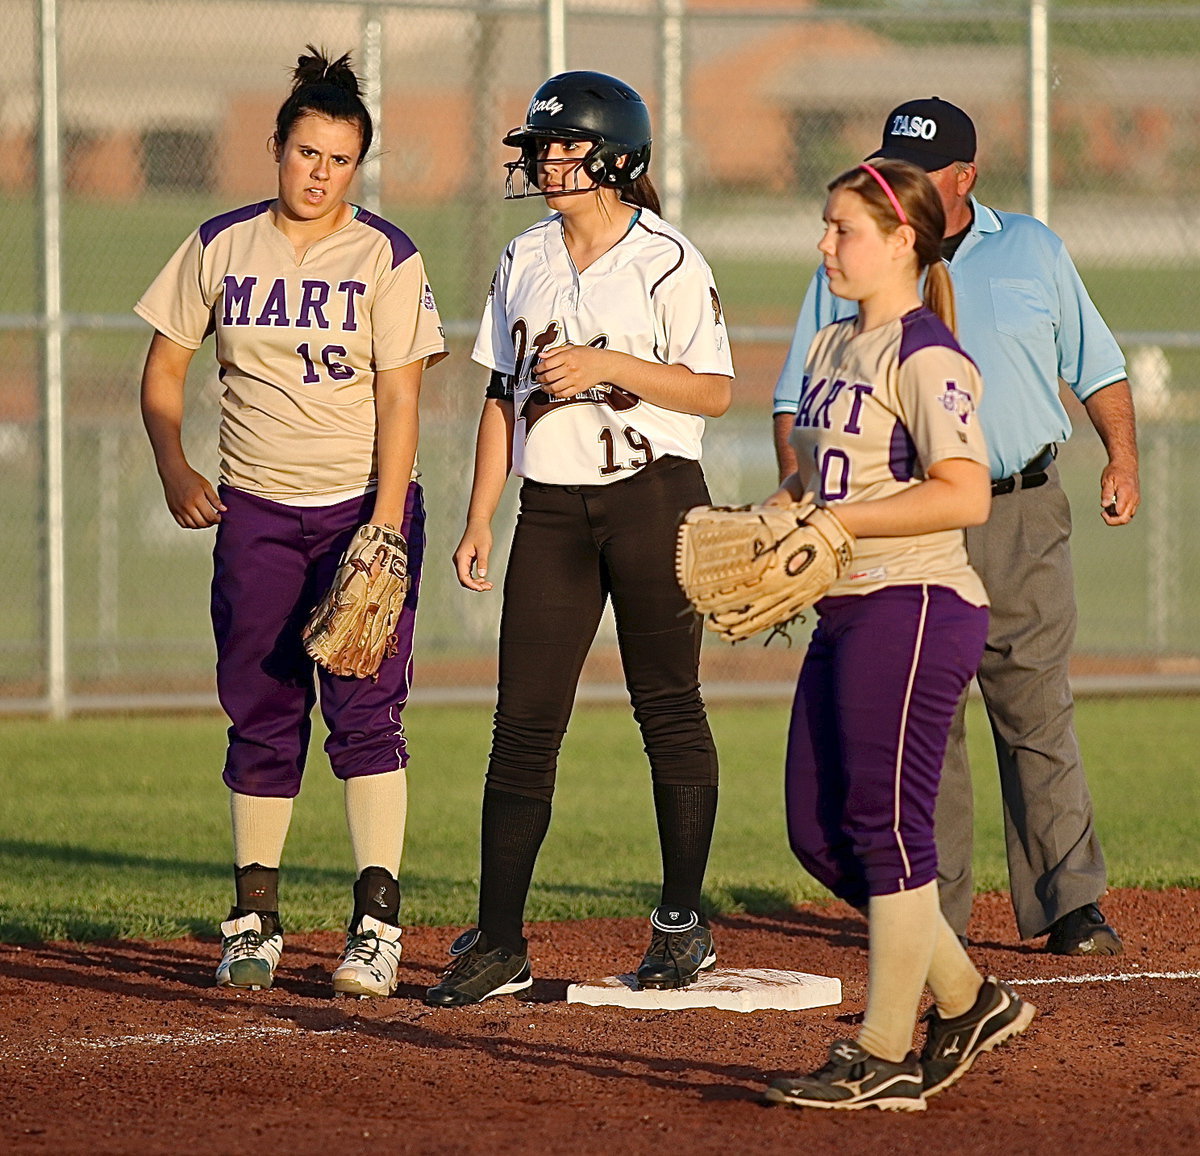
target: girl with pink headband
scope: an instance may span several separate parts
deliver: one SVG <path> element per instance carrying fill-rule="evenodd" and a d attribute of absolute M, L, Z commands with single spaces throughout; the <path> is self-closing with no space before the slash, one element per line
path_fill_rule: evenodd
<path fill-rule="evenodd" d="M 982 655 L 988 624 L 987 593 L 967 559 L 962 528 L 986 521 L 990 506 L 988 455 L 976 414 L 982 389 L 979 372 L 955 340 L 953 291 L 941 254 L 944 213 L 933 184 L 920 169 L 901 161 L 881 160 L 849 170 L 830 183 L 820 250 L 833 294 L 859 303 L 859 315 L 821 329 L 810 346 L 792 440 L 800 467 L 767 502 L 780 505 L 809 499 L 833 512 L 856 540 L 853 564 L 815 608 L 819 618 L 804 661 L 792 712 L 786 764 L 786 807 L 791 847 L 803 866 L 840 898 L 868 916 L 869 978 L 865 1018 L 857 1038 L 834 1041 L 826 1065 L 806 1076 L 776 1079 L 765 1094 L 768 1102 L 828 1109 L 925 1109 L 926 1099 L 960 1079 L 978 1056 L 1026 1029 L 1036 1013 L 1009 986 L 978 973 L 938 907 L 934 813 L 942 759 L 956 706 Z M 934 995 L 921 1053 L 912 1051 L 918 1007 L 926 985 Z"/>

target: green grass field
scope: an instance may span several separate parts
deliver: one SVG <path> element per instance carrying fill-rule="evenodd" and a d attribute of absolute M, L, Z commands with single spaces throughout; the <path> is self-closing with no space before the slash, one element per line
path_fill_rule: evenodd
<path fill-rule="evenodd" d="M 87 718 L 62 725 L 22 720 L 0 723 L 5 756 L 0 805 L 0 941 L 47 939 L 152 938 L 212 932 L 231 894 L 226 790 L 219 780 L 224 725 L 216 716 Z M 655 902 L 659 868 L 648 777 L 636 730 L 627 710 L 593 707 L 578 709 L 564 749 L 554 823 L 541 856 L 528 914 L 532 920 L 644 914 Z M 1200 886 L 1200 792 L 1193 761 L 1200 744 L 1200 713 L 1194 700 L 1161 698 L 1081 701 L 1077 716 L 1113 886 Z M 479 795 L 490 730 L 490 712 L 483 707 L 413 709 L 408 720 L 412 744 L 409 831 L 403 874 L 407 923 L 466 924 L 475 916 Z M 722 758 L 723 792 L 706 896 L 715 911 L 770 911 L 825 893 L 797 867 L 786 846 L 781 783 L 786 706 L 716 707 L 712 720 Z M 281 890 L 284 919 L 291 930 L 337 928 L 346 917 L 352 869 L 340 793 L 317 747 L 290 833 Z M 977 880 L 981 890 L 1005 886 L 997 788 L 981 712 L 973 706 L 970 729 L 977 784 Z"/>

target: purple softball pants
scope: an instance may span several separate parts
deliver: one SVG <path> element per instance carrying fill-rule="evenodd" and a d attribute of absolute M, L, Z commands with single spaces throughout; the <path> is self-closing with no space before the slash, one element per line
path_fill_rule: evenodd
<path fill-rule="evenodd" d="M 335 676 L 314 664 L 303 648 L 300 633 L 312 608 L 328 590 L 342 554 L 358 526 L 369 520 L 375 502 L 373 493 L 326 507 L 293 508 L 223 485 L 218 492 L 226 507 L 215 540 L 211 612 L 217 648 L 217 694 L 231 722 L 223 780 L 233 791 L 253 796 L 294 798 L 300 789 L 311 733 L 311 712 L 317 698 L 314 669 L 320 686 L 321 711 L 330 733 L 324 745 L 334 773 L 340 779 L 393 771 L 406 766 L 408 755 L 401 714 L 410 689 L 414 629 L 424 543 L 424 511 L 421 487 L 413 481 L 409 487 L 401 530 L 406 540 L 411 583 L 397 628 L 397 654 L 384 660 L 376 680 Z"/>
<path fill-rule="evenodd" d="M 979 665 L 987 633 L 988 610 L 968 604 L 950 589 L 929 584 L 889 587 L 866 595 L 826 598 L 817 605 L 819 620 L 801 670 L 793 707 L 786 762 L 786 807 L 791 848 L 807 871 L 848 904 L 864 908 L 870 897 L 918 888 L 936 879 L 937 858 L 932 825 L 940 772 L 949 730 L 960 696 Z"/>

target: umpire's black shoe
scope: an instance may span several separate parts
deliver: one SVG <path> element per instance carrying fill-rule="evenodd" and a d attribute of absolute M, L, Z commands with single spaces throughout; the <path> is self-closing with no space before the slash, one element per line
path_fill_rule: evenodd
<path fill-rule="evenodd" d="M 454 960 L 437 985 L 427 990 L 423 1000 L 426 1005 L 436 1007 L 457 1007 L 477 1003 L 494 996 L 520 992 L 532 986 L 528 952 L 515 953 L 499 946 L 488 951 L 486 936 L 476 927 L 460 935 L 449 948 Z"/>
<path fill-rule="evenodd" d="M 668 905 L 660 905 L 651 913 L 652 941 L 636 974 L 639 987 L 649 989 L 675 989 L 687 987 L 694 982 L 702 971 L 713 967 L 717 958 L 710 930 L 701 924 L 699 915 L 689 908 L 673 908 Z"/>
<path fill-rule="evenodd" d="M 1114 928 L 1107 923 L 1097 904 L 1091 903 L 1077 909 L 1060 918 L 1051 925 L 1045 949 L 1047 953 L 1071 956 L 1115 956 L 1123 953 L 1123 944 Z"/>

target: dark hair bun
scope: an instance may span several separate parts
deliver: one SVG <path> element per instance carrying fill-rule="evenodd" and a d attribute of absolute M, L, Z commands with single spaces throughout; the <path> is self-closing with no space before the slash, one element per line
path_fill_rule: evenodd
<path fill-rule="evenodd" d="M 273 144 L 278 150 L 285 144 L 296 122 L 302 117 L 310 113 L 337 121 L 345 121 L 358 125 L 361 140 L 359 162 L 368 154 L 373 138 L 373 125 L 371 116 L 362 99 L 359 82 L 351 67 L 349 52 L 330 62 L 327 52 L 310 44 L 306 54 L 300 55 L 293 76 L 292 91 L 277 113 Z"/>
<path fill-rule="evenodd" d="M 360 96 L 359 82 L 350 65 L 350 54 L 346 53 L 331 63 L 325 51 L 310 44 L 306 46 L 309 55 L 301 55 L 293 72 L 293 93 L 309 85 L 328 84 L 343 90 L 354 96 Z"/>

